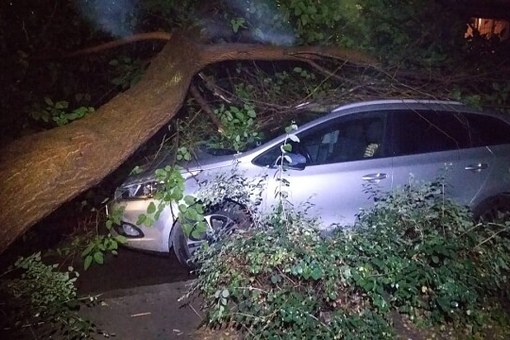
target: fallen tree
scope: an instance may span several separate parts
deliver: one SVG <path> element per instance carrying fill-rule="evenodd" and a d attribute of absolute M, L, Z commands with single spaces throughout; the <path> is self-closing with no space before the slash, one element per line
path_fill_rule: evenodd
<path fill-rule="evenodd" d="M 185 99 L 193 76 L 208 64 L 229 60 L 298 60 L 309 62 L 321 58 L 332 58 L 364 66 L 375 66 L 375 61 L 359 52 L 333 47 L 285 47 L 244 44 L 223 44 L 211 45 L 197 44 L 178 34 L 174 34 L 163 49 L 152 62 L 142 80 L 135 86 L 125 92 L 119 94 L 92 114 L 71 124 L 18 139 L 0 150 L 0 181 L 2 188 L 0 195 L 0 252 L 4 251 L 13 241 L 35 223 L 49 214 L 62 204 L 95 185 L 124 162 L 133 152 L 176 114 Z"/>

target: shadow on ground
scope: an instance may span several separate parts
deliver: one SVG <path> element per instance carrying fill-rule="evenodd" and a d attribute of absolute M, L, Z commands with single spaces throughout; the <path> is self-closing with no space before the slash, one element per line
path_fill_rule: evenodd
<path fill-rule="evenodd" d="M 80 272 L 80 276 L 77 282 L 78 291 L 80 295 L 99 293 L 114 290 L 133 288 L 143 286 L 186 281 L 192 279 L 193 275 L 178 262 L 173 252 L 169 255 L 159 255 L 135 251 L 124 248 L 120 248 L 118 256 L 107 256 L 103 265 L 93 264 L 88 270 L 84 271 L 81 263 L 76 265 L 75 269 Z"/>

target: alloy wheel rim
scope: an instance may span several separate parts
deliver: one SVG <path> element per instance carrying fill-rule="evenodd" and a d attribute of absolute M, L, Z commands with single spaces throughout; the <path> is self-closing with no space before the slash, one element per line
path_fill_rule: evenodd
<path fill-rule="evenodd" d="M 237 223 L 231 218 L 227 216 L 220 214 L 211 214 L 204 217 L 207 226 L 207 230 L 201 238 L 194 239 L 189 237 L 187 239 L 187 244 L 190 255 L 192 255 L 204 242 L 208 242 L 210 244 L 215 243 L 221 239 L 225 236 L 229 235 L 237 228 Z"/>

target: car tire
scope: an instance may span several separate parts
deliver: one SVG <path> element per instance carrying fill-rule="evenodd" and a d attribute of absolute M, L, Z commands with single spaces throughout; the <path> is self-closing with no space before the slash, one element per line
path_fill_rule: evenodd
<path fill-rule="evenodd" d="M 510 219 L 510 195 L 506 194 L 497 196 L 484 201 L 475 209 L 474 209 L 473 213 L 475 220 L 486 223 L 499 223 Z"/>
<path fill-rule="evenodd" d="M 252 223 L 248 213 L 242 206 L 234 202 L 224 202 L 226 203 L 208 209 L 204 215 L 207 224 L 210 229 L 205 238 L 201 240 L 192 240 L 185 235 L 179 222 L 177 221 L 174 226 L 171 235 L 171 239 L 175 255 L 180 263 L 184 266 L 190 269 L 195 269 L 199 266 L 191 260 L 193 251 L 204 242 L 211 244 L 216 242 L 223 237 L 230 234 L 236 230 L 249 228 Z"/>

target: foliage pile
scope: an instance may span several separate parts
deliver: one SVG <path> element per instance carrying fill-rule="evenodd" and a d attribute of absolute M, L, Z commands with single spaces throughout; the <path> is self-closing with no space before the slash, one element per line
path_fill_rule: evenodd
<path fill-rule="evenodd" d="M 487 298 L 504 296 L 510 272 L 510 242 L 506 236 L 508 225 L 484 225 L 475 223 L 467 210 L 446 200 L 440 183 L 412 183 L 379 199 L 373 210 L 362 212 L 354 229 L 340 231 L 325 239 L 316 228 L 317 222 L 306 217 L 306 213 L 292 212 L 283 219 L 281 209 L 266 219 L 256 228 L 233 236 L 199 251 L 197 258 L 201 265 L 192 291 L 203 295 L 207 312 L 207 325 L 212 326 L 234 325 L 252 338 L 319 338 L 323 339 L 346 338 L 394 338 L 392 312 L 397 311 L 424 325 L 436 324 L 469 325 L 471 334 L 483 334 L 483 326 L 488 317 Z M 490 308 L 499 309 L 497 302 Z"/>

